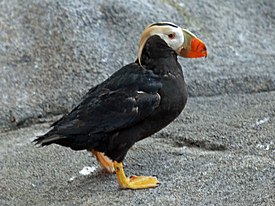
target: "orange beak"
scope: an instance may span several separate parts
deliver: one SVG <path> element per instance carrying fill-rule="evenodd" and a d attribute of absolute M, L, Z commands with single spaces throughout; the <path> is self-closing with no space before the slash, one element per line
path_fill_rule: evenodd
<path fill-rule="evenodd" d="M 187 58 L 196 58 L 207 57 L 207 50 L 205 44 L 193 34 L 189 31 L 184 29 L 182 29 L 185 40 L 183 45 L 179 48 L 178 53 L 181 56 Z"/>

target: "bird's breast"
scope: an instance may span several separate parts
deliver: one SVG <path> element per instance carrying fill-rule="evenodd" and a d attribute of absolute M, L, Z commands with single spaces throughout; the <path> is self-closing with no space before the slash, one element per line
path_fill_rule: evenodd
<path fill-rule="evenodd" d="M 159 93 L 160 93 L 161 99 L 161 104 L 160 106 L 163 111 L 164 112 L 168 112 L 166 113 L 170 116 L 176 115 L 176 116 L 180 114 L 180 113 L 183 109 L 186 103 L 187 99 L 187 89 L 186 84 L 182 75 L 177 75 L 170 74 L 166 75 L 162 78 L 162 82 L 163 86 Z"/>

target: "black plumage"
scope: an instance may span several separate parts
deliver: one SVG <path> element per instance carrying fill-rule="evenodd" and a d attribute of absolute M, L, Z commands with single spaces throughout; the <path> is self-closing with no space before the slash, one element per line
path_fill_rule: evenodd
<path fill-rule="evenodd" d="M 186 104 L 187 96 L 186 86 L 181 67 L 177 60 L 177 54 L 164 40 L 157 35 L 153 35 L 148 39 L 143 49 L 141 59 L 141 66 L 137 61 L 123 67 L 102 83 L 91 89 L 84 97 L 81 103 L 70 112 L 52 125 L 52 130 L 35 140 L 36 144 L 48 145 L 53 143 L 79 150 L 86 149 L 90 151 L 93 149 L 97 151 L 102 152 L 113 161 L 122 162 L 127 152 L 134 143 L 151 135 L 163 128 L 176 118 L 181 112 Z"/>
<path fill-rule="evenodd" d="M 122 188 L 137 189 L 141 189 L 157 187 L 159 183 L 156 177 L 144 176 L 132 176 L 128 177 L 125 175 L 122 162 L 131 146 L 136 142 L 145 138 L 158 131 L 167 125 L 177 117 L 183 109 L 187 100 L 187 92 L 181 67 L 177 60 L 177 55 L 187 58 L 198 58 L 207 56 L 207 52 L 205 44 L 193 34 L 189 31 L 169 22 L 160 22 L 147 26 L 142 34 L 140 39 L 137 58 L 136 62 L 127 65 L 115 73 L 105 81 L 90 90 L 83 98 L 80 104 L 70 112 L 52 125 L 52 130 L 33 141 L 43 146 L 54 143 L 77 150 L 87 149 L 93 153 L 100 164 L 107 172 L 111 173 L 115 172 L 119 183 Z"/>

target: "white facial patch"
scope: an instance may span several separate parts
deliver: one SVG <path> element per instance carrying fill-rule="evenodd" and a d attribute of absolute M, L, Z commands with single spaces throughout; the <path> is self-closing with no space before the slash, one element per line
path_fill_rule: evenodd
<path fill-rule="evenodd" d="M 147 40 L 153 35 L 157 35 L 165 41 L 169 47 L 171 47 L 177 54 L 181 47 L 182 48 L 185 41 L 185 38 L 182 29 L 176 25 L 172 23 L 168 22 L 160 22 L 148 26 L 143 32 L 139 43 L 138 56 L 138 61 L 141 66 L 141 60 L 142 52 Z"/>
<path fill-rule="evenodd" d="M 179 28 L 172 28 L 172 32 L 175 34 L 174 38 L 170 38 L 168 37 L 170 36 L 166 35 L 166 39 L 164 39 L 169 46 L 176 51 L 181 47 L 184 42 L 184 38 L 181 28 L 177 27 Z"/>
<path fill-rule="evenodd" d="M 167 43 L 169 47 L 176 51 L 182 46 L 184 42 L 184 38 L 182 30 L 180 27 L 174 28 L 176 27 L 167 26 L 163 26 L 163 27 L 159 29 L 161 29 L 161 31 L 156 33 L 158 35 Z"/>

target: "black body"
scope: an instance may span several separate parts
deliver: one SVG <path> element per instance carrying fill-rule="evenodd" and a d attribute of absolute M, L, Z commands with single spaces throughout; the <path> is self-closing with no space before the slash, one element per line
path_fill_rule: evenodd
<path fill-rule="evenodd" d="M 90 150 L 94 149 L 101 152 L 105 153 L 110 159 L 122 162 L 127 152 L 134 143 L 151 135 L 163 128 L 176 118 L 181 112 L 186 104 L 187 96 L 187 92 L 181 67 L 177 60 L 177 54 L 158 36 L 152 36 L 148 40 L 143 50 L 141 61 L 142 67 L 136 62 L 125 66 L 115 73 L 109 78 L 89 91 L 84 97 L 81 103 L 70 112 L 52 125 L 53 129 L 44 135 L 37 138 L 35 141 L 43 146 L 54 143 L 77 150 L 85 149 Z"/>

